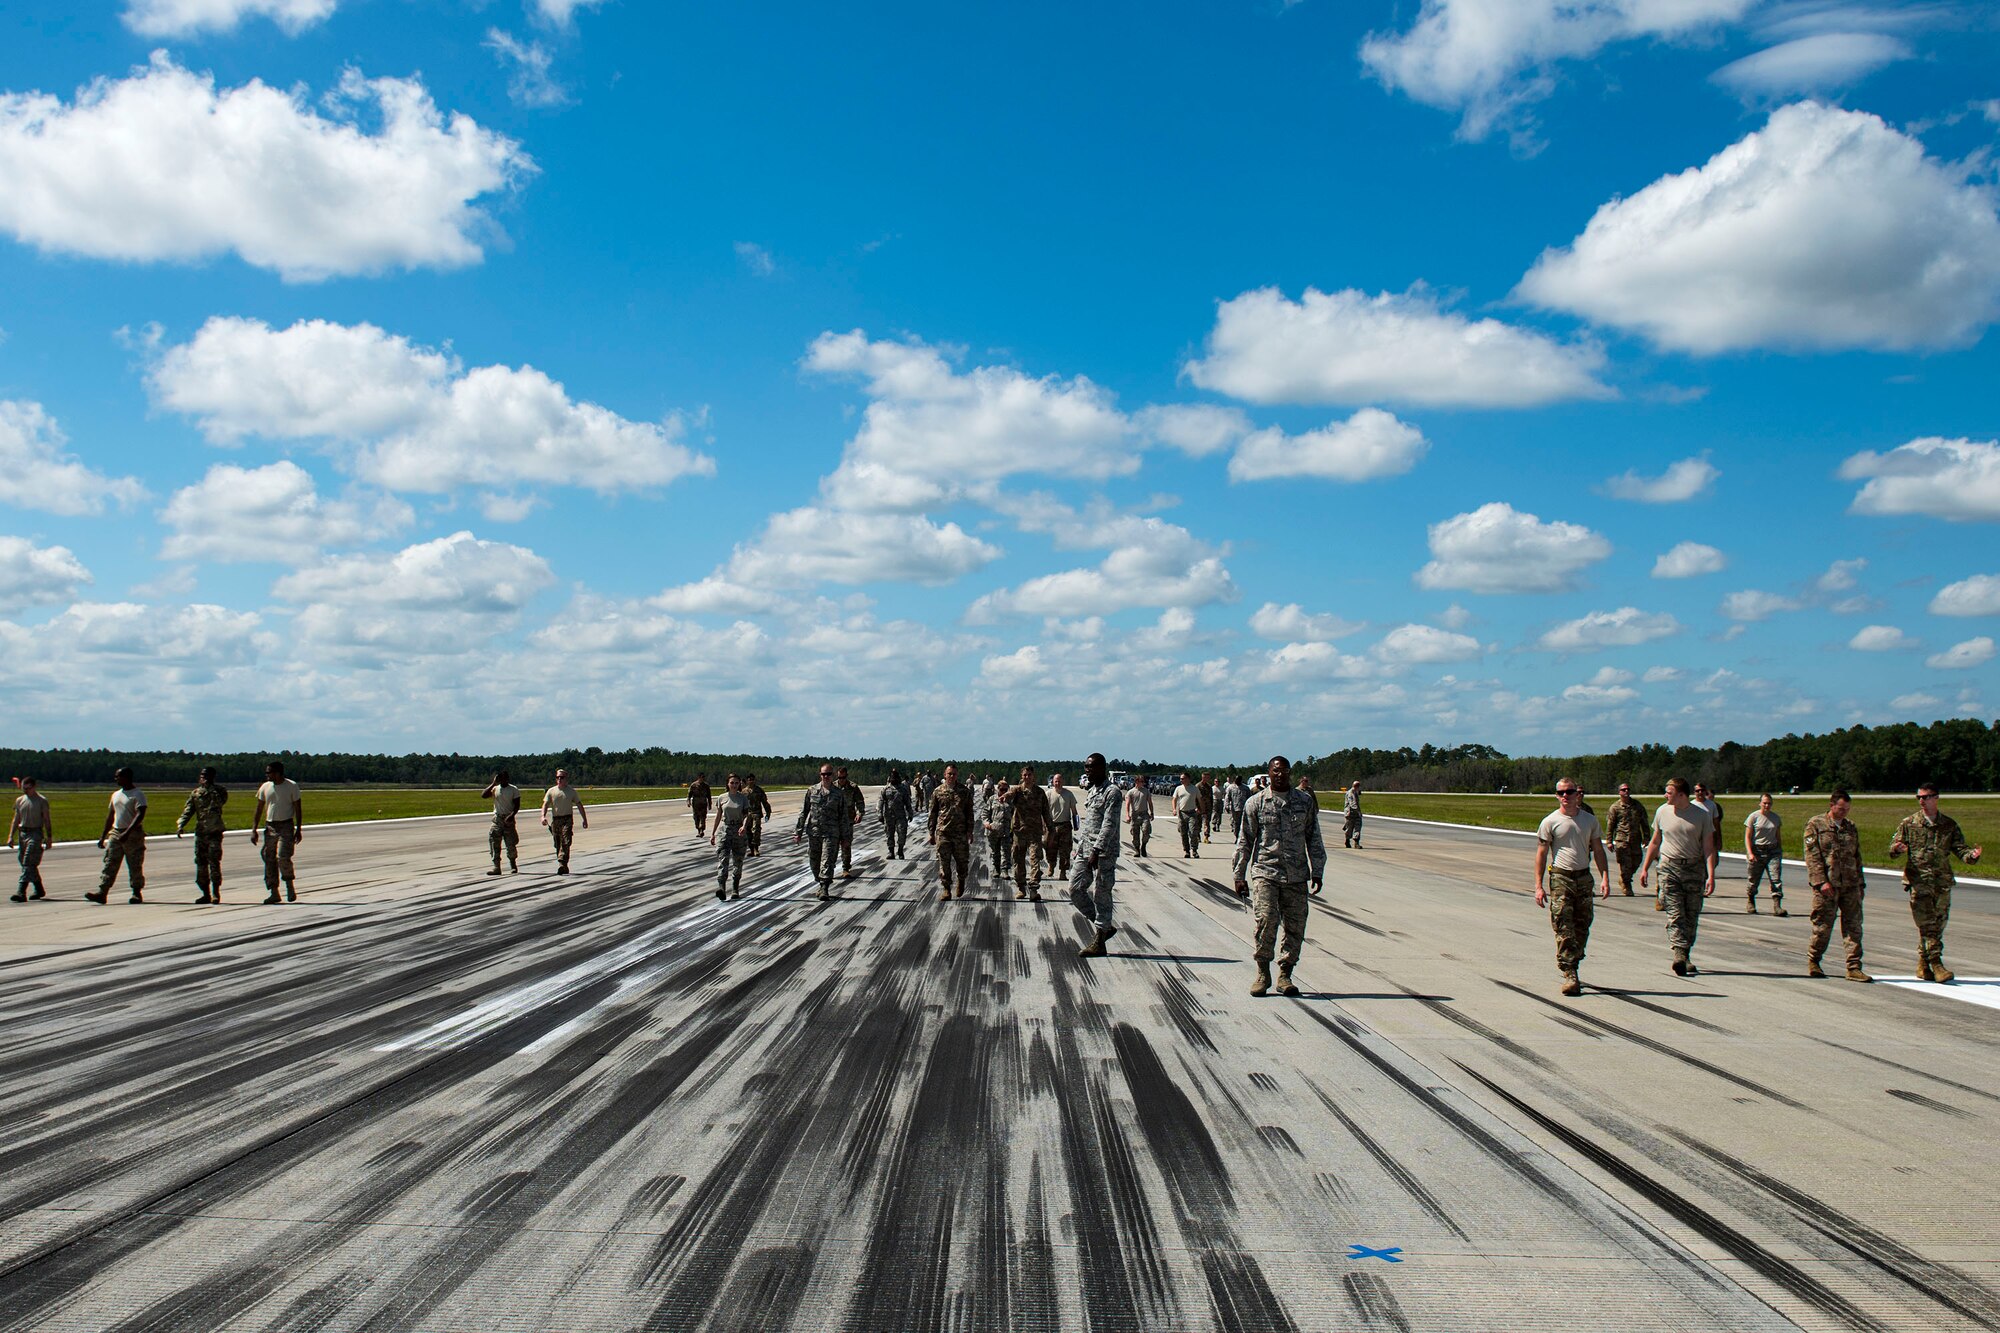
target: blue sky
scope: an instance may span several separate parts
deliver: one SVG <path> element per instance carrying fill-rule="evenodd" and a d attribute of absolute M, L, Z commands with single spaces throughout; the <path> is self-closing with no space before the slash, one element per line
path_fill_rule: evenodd
<path fill-rule="evenodd" d="M 1080 750 L 1233 760 L 1271 751 L 1482 740 L 1519 752 L 1744 739 L 1865 722 L 1994 714 L 2000 622 L 2000 426 L 1994 418 L 2000 33 L 1987 6 L 1645 0 L 1104 6 L 646 6 L 623 0 L 133 0 L 11 7 L 0 18 L 0 624 L 24 744 L 491 750 L 581 744 L 976 755 Z"/>

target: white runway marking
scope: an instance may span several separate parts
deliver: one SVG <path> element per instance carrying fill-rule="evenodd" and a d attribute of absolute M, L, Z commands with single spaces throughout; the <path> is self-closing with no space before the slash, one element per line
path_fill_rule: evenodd
<path fill-rule="evenodd" d="M 1991 1008 L 2000 1009 L 2000 978 L 1972 977 L 1961 977 L 1951 984 L 1918 981 L 1915 977 L 1877 975 L 1876 981 L 1928 994 L 1942 996 Z"/>

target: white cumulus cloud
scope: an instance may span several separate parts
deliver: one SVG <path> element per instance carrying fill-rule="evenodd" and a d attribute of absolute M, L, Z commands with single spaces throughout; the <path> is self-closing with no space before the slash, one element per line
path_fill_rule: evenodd
<path fill-rule="evenodd" d="M 443 117 L 420 82 L 345 75 L 325 114 L 308 106 L 303 91 L 281 91 L 257 81 L 227 90 L 160 55 L 125 79 L 100 80 L 82 89 L 71 104 L 42 93 L 0 93 L 0 231 L 45 251 L 129 261 L 192 261 L 232 252 L 293 282 L 401 268 L 458 268 L 478 262 L 495 224 L 474 202 L 509 187 L 534 169 L 518 144 L 462 115 Z M 371 133 L 354 116 L 359 108 L 381 122 Z"/>
<path fill-rule="evenodd" d="M 1373 648 L 1374 655 L 1384 662 L 1400 666 L 1456 662 L 1476 659 L 1484 654 L 1485 647 L 1472 636 L 1428 625 L 1406 624 L 1389 631 Z"/>
<path fill-rule="evenodd" d="M 1757 0 L 1424 0 L 1412 25 L 1403 32 L 1370 34 L 1361 47 L 1362 62 L 1379 81 L 1427 105 L 1463 112 L 1459 135 L 1476 141 L 1508 121 L 1524 106 L 1549 95 L 1556 83 L 1551 67 L 1561 61 L 1586 58 L 1615 43 L 1645 38 L 1670 39 L 1740 19 Z"/>
<path fill-rule="evenodd" d="M 476 647 L 514 626 L 523 607 L 555 581 L 547 562 L 527 548 L 482 540 L 463 531 L 391 553 L 341 555 L 281 577 L 272 588 L 278 599 L 298 606 L 293 623 L 308 642 L 364 656 L 450 654 Z"/>
<path fill-rule="evenodd" d="M 235 444 L 248 437 L 310 442 L 325 448 L 349 471 L 388 490 L 439 493 L 465 486 L 566 485 L 610 493 L 659 488 L 684 476 L 713 474 L 714 460 L 681 444 L 687 423 L 677 415 L 661 423 L 630 421 L 596 404 L 571 400 L 563 385 L 533 367 L 481 366 L 466 372 L 449 356 L 368 324 L 348 326 L 313 319 L 276 331 L 259 320 L 214 316 L 190 342 L 163 350 L 149 370 L 148 384 L 157 405 L 195 418 L 212 443 Z"/>
<path fill-rule="evenodd" d="M 1336 615 L 1306 613 L 1297 602 L 1283 605 L 1267 602 L 1251 615 L 1248 624 L 1252 632 L 1262 638 L 1283 642 L 1330 642 L 1352 634 L 1364 627 L 1361 623 L 1348 621 Z"/>
<path fill-rule="evenodd" d="M 1653 567 L 1651 577 L 1662 579 L 1676 579 L 1700 576 L 1720 572 L 1727 567 L 1727 557 L 1718 548 L 1693 541 L 1683 541 L 1658 557 Z"/>
<path fill-rule="evenodd" d="M 1982 665 L 1994 659 L 1996 653 L 1995 640 L 1988 636 L 1978 636 L 1955 645 L 1949 649 L 1926 658 L 1926 666 L 1936 669 L 1967 669 Z"/>
<path fill-rule="evenodd" d="M 1719 607 L 1720 614 L 1735 622 L 1756 622 L 1765 620 L 1776 614 L 1801 609 L 1803 604 L 1799 599 L 1761 590 L 1743 590 L 1726 595 Z"/>
<path fill-rule="evenodd" d="M 1682 627 L 1672 614 L 1644 612 L 1634 607 L 1627 606 L 1610 611 L 1597 611 L 1553 627 L 1540 637 L 1537 645 L 1544 650 L 1566 653 L 1582 652 L 1600 648 L 1631 646 L 1661 639 L 1679 632 Z"/>
<path fill-rule="evenodd" d="M 1605 482 L 1604 493 L 1616 499 L 1658 504 L 1683 502 L 1695 499 L 1710 491 L 1720 472 L 1703 456 L 1680 460 L 1670 465 L 1660 476 L 1646 476 L 1630 470 Z"/>
<path fill-rule="evenodd" d="M 1855 651 L 1876 652 L 1899 651 L 1920 647 L 1919 642 L 1905 634 L 1900 628 L 1880 625 L 1870 625 L 1859 630 L 1850 640 L 1848 646 Z"/>
<path fill-rule="evenodd" d="M 1134 421 L 1144 435 L 1152 441 L 1174 448 L 1190 456 L 1201 457 L 1225 451 L 1254 429 L 1247 416 L 1239 409 L 1209 404 L 1175 404 L 1147 407 L 1135 414 Z"/>
<path fill-rule="evenodd" d="M 1554 592 L 1573 588 L 1584 567 L 1608 557 L 1612 544 L 1599 534 L 1581 525 L 1560 521 L 1545 522 L 1535 515 L 1514 510 L 1509 504 L 1493 502 L 1428 527 L 1431 559 L 1415 575 L 1418 585 L 1429 589 L 1456 589 L 1484 593 Z"/>
<path fill-rule="evenodd" d="M 1519 284 L 1518 294 L 1532 303 L 1645 335 L 1661 347 L 1702 354 L 1766 347 L 1815 350 L 1932 348 L 1970 344 L 2000 312 L 2000 228 L 1991 191 L 1969 179 L 1969 169 L 1930 159 L 1921 143 L 1872 115 L 1809 102 L 1777 109 L 1764 126 L 1696 168 L 1662 178 L 1633 195 L 1604 204 L 1569 247 L 1546 250 Z"/>
<path fill-rule="evenodd" d="M 1420 431 L 1379 408 L 1362 408 L 1345 421 L 1292 436 L 1275 427 L 1254 432 L 1239 442 L 1227 469 L 1232 481 L 1257 481 L 1296 477 L 1310 477 L 1341 482 L 1362 482 L 1410 472 L 1430 446 Z"/>
<path fill-rule="evenodd" d="M 1853 512 L 1880 515 L 1918 514 L 1959 521 L 2000 521 L 2000 442 L 1929 437 L 1912 441 L 1884 453 L 1865 451 L 1847 458 L 1838 472 L 1843 479 L 1867 481 L 1852 503 Z"/>
<path fill-rule="evenodd" d="M 233 29 L 249 16 L 266 17 L 287 33 L 295 35 L 329 17 L 340 0 L 129 0 L 122 17 L 127 27 L 144 37 L 185 37 L 205 32 L 225 32 Z"/>
<path fill-rule="evenodd" d="M 1958 617 L 2000 615 L 2000 575 L 1982 575 L 1971 576 L 1943 587 L 1932 599 L 1928 609 L 1932 614 Z"/>
<path fill-rule="evenodd" d="M 1235 600 L 1239 593 L 1218 551 L 1183 528 L 1156 518 L 1131 517 L 1101 526 L 1096 543 L 1111 546 L 1101 564 L 1032 578 L 1015 587 L 990 593 L 976 600 L 966 613 L 967 623 L 980 624 L 1008 615 L 1075 617 L 1105 615 L 1140 607 L 1189 608 Z"/>
<path fill-rule="evenodd" d="M 771 516 L 757 540 L 739 547 L 715 577 L 717 605 L 724 601 L 720 588 L 804 588 L 826 583 L 857 585 L 877 582 L 948 583 L 998 558 L 1000 549 L 970 535 L 953 522 L 940 525 L 918 515 L 858 513 L 808 505 Z"/>
<path fill-rule="evenodd" d="M 0 535 L 0 612 L 11 612 L 27 606 L 59 603 L 72 600 L 83 586 L 93 581 L 89 572 L 68 548 L 60 546 L 38 547 L 28 540 L 17 536 Z"/>
<path fill-rule="evenodd" d="M 1100 479 L 1134 472 L 1140 455 L 1130 444 L 1131 424 L 1116 407 L 1111 394 L 1086 378 L 1034 377 L 1008 366 L 980 366 L 961 373 L 942 349 L 920 342 L 875 341 L 858 329 L 844 334 L 824 333 L 811 344 L 802 365 L 815 373 L 859 377 L 871 401 L 838 469 L 822 483 L 828 502 L 846 509 L 915 510 L 939 504 L 971 486 L 1034 473 Z"/>
<path fill-rule="evenodd" d="M 323 547 L 353 544 L 396 533 L 415 519 L 408 506 L 388 498 L 323 500 L 310 474 L 290 461 L 281 460 L 265 467 L 245 468 L 227 464 L 213 465 L 201 481 L 174 493 L 161 513 L 161 520 L 171 531 L 162 546 L 162 558 L 173 560 L 262 561 L 300 565 L 314 560 Z"/>
<path fill-rule="evenodd" d="M 107 504 L 128 505 L 144 496 L 144 488 L 132 477 L 115 478 L 93 471 L 66 450 L 67 440 L 57 423 L 38 402 L 0 399 L 0 503 L 67 516 L 101 513 Z"/>
<path fill-rule="evenodd" d="M 1608 398 L 1613 392 L 1597 379 L 1606 358 L 1593 342 L 1566 343 L 1490 318 L 1474 320 L 1441 308 L 1428 291 L 1370 294 L 1351 289 L 1328 293 L 1308 288 L 1296 303 L 1275 288 L 1263 288 L 1220 303 L 1204 358 L 1188 361 L 1184 371 L 1196 385 L 1262 404 L 1375 404 L 1385 402 L 1451 407 L 1529 407 L 1576 399 Z"/>

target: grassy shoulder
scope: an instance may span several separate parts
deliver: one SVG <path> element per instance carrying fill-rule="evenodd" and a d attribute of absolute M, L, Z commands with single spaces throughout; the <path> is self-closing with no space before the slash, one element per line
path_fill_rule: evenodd
<path fill-rule="evenodd" d="M 1552 794 L 1506 795 L 1363 792 L 1363 814 L 1532 832 L 1556 806 Z M 1860 829 L 1864 862 L 1873 867 L 1896 868 L 1901 864 L 1886 852 L 1899 821 L 1916 810 L 1913 797 L 1899 796 L 1856 796 L 1849 816 Z M 1995 864 L 2000 864 L 2000 801 L 1990 797 L 1947 799 L 1942 808 L 1960 823 L 1970 843 L 1986 847 Z M 1799 856 L 1800 837 L 1809 818 L 1826 811 L 1823 797 L 1775 797 L 1774 809 L 1783 819 L 1787 858 Z M 1724 814 L 1724 852 L 1742 852 L 1742 820 L 1757 807 L 1754 797 L 1732 794 L 1721 798 Z M 1601 820 L 1616 800 L 1615 794 L 1591 794 L 1586 798 Z M 1322 808 L 1341 809 L 1342 792 L 1317 792 Z M 1985 863 L 1963 871 L 1976 876 L 1991 876 L 1994 867 Z M 1646 799 L 1649 816 L 1663 798 Z"/>
<path fill-rule="evenodd" d="M 491 813 L 491 800 L 481 800 L 478 789 L 351 788 L 308 788 L 302 793 L 308 825 L 430 816 Z M 45 789 L 59 841 L 94 840 L 102 826 L 110 788 L 87 790 Z M 190 788 L 148 788 L 148 833 L 172 833 Z M 648 788 L 579 788 L 587 806 L 685 798 L 685 787 L 652 787 Z M 255 786 L 232 788 L 225 812 L 228 829 L 248 829 L 255 810 Z M 523 791 L 524 814 L 531 815 L 541 799 L 538 791 Z"/>

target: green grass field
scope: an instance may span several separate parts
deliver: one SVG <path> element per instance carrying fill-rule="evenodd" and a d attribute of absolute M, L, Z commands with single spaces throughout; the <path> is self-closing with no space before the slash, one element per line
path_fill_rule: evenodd
<path fill-rule="evenodd" d="M 307 788 L 303 793 L 307 825 L 383 819 L 490 812 L 492 803 L 480 799 L 477 789 L 349 788 Z M 45 789 L 59 841 L 94 840 L 101 829 L 109 793 L 108 788 L 87 790 Z M 150 834 L 173 833 L 189 788 L 152 788 L 146 790 L 149 801 L 147 828 Z M 685 788 L 581 788 L 587 806 L 685 797 Z M 255 809 L 255 786 L 233 787 L 226 811 L 228 829 L 248 829 Z M 523 792 L 524 815 L 530 815 L 539 804 L 540 792 L 529 790 Z"/>
<path fill-rule="evenodd" d="M 1511 795 L 1393 793 L 1363 793 L 1363 814 L 1532 831 L 1556 805 L 1552 794 Z M 1911 796 L 1856 796 L 1849 816 L 1860 829 L 1865 864 L 1882 868 L 1900 865 L 1886 854 L 1895 827 L 1905 815 L 1916 812 Z M 1992 877 L 1994 865 L 2000 865 L 2000 798 L 1988 796 L 1947 797 L 1941 808 L 1958 820 L 1971 844 L 1984 845 L 1993 861 L 1963 871 L 1978 877 Z M 1783 818 L 1788 859 L 1799 855 L 1800 840 L 1807 820 L 1827 809 L 1823 797 L 1775 797 L 1774 810 Z M 1724 810 L 1724 851 L 1742 853 L 1742 820 L 1756 808 L 1756 797 L 1730 793 L 1719 798 Z M 1616 801 L 1615 794 L 1590 794 L 1586 798 L 1601 820 Z M 1340 809 L 1342 792 L 1317 792 L 1322 807 Z M 1635 799 L 1643 799 L 1650 815 L 1664 798 L 1656 796 L 1641 798 L 1635 792 Z"/>

